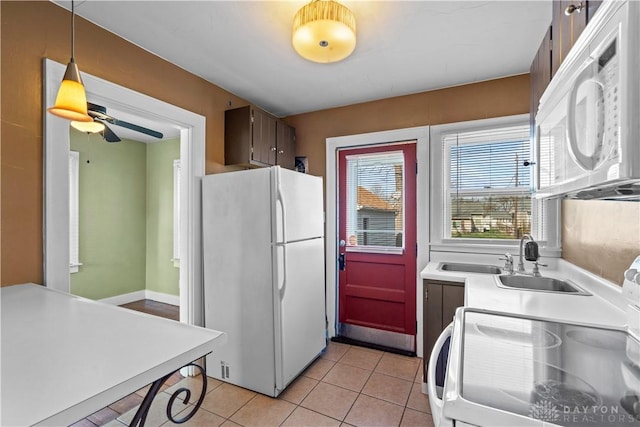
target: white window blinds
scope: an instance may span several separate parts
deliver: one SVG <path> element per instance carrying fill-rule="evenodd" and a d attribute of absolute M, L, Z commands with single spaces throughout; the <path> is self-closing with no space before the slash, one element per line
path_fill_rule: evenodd
<path fill-rule="evenodd" d="M 516 239 L 531 232 L 532 207 L 531 202 L 531 171 L 523 162 L 530 160 L 529 125 L 522 125 L 489 129 L 450 133 L 443 135 L 442 142 L 445 206 L 444 225 L 445 237 L 454 238 L 471 238 Z"/>

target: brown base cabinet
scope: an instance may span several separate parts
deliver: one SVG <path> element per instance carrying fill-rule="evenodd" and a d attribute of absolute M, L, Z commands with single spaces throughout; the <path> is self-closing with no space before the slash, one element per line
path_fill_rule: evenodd
<path fill-rule="evenodd" d="M 429 358 L 436 341 L 446 326 L 453 321 L 456 309 L 464 305 L 464 283 L 425 279 L 423 282 L 423 328 L 424 332 L 423 343 L 423 382 L 427 383 L 427 370 Z"/>

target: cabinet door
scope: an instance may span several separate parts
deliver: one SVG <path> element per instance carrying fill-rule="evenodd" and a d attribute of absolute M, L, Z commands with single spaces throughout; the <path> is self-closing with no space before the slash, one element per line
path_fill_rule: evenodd
<path fill-rule="evenodd" d="M 554 75 L 576 41 L 602 2 L 601 0 L 582 1 L 578 0 L 569 1 L 567 0 L 553 0 L 552 23 L 552 41 L 553 45 L 552 68 L 552 76 Z M 571 5 L 581 7 L 568 15 L 564 12 Z"/>
<path fill-rule="evenodd" d="M 258 162 L 267 165 L 276 165 L 276 119 L 267 113 L 257 108 L 253 108 L 252 115 L 252 161 Z"/>
<path fill-rule="evenodd" d="M 464 286 L 450 285 L 452 286 L 443 286 L 442 297 L 442 325 L 443 329 L 450 323 L 452 322 L 457 308 L 464 306 Z"/>
<path fill-rule="evenodd" d="M 442 290 L 443 286 L 437 282 L 423 280 L 423 291 L 424 295 L 423 304 L 423 375 L 423 381 L 427 382 L 426 376 L 428 363 L 431 352 L 436 341 L 443 329 L 442 320 Z"/>
<path fill-rule="evenodd" d="M 277 121 L 276 128 L 276 148 L 277 146 L 276 164 L 288 169 L 295 170 L 295 128 L 292 127 L 281 121 Z"/>
<path fill-rule="evenodd" d="M 541 43 L 531 66 L 530 71 L 531 94 L 530 99 L 530 122 L 533 129 L 540 99 L 551 80 L 551 57 L 552 53 L 551 48 L 551 28 L 550 26 Z"/>

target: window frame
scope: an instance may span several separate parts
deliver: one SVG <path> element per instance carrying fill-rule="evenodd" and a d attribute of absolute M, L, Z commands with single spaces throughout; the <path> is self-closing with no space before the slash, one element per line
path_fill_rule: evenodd
<path fill-rule="evenodd" d="M 79 178 L 80 152 L 71 150 L 69 152 L 69 273 L 77 273 L 82 263 L 80 262 L 79 245 Z"/>
<path fill-rule="evenodd" d="M 451 221 L 446 222 L 444 218 L 450 218 L 450 207 L 447 199 L 448 193 L 446 189 L 450 182 L 449 176 L 445 174 L 449 166 L 444 164 L 443 137 L 452 133 L 490 130 L 496 128 L 523 125 L 529 125 L 529 114 L 518 115 L 430 126 L 430 154 L 431 176 L 430 191 L 431 197 L 430 222 L 432 231 L 430 245 L 432 250 L 453 251 L 466 251 L 476 253 L 503 253 L 507 251 L 513 252 L 519 245 L 519 239 L 452 238 L 449 235 Z M 560 233 L 559 229 L 560 209 L 560 204 L 558 200 L 539 200 L 532 197 L 531 211 L 532 220 L 532 235 L 544 250 L 545 255 L 552 256 L 560 256 Z M 540 225 L 539 212 L 543 212 L 547 226 L 543 229 Z M 531 162 L 534 158 L 535 147 L 533 139 L 531 145 Z M 535 171 L 532 167 L 530 183 L 533 187 Z M 504 190 L 510 194 L 515 192 L 508 190 Z"/>

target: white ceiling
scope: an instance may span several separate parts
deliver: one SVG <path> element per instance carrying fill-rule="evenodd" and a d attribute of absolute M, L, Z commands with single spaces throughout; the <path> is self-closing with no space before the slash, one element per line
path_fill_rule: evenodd
<path fill-rule="evenodd" d="M 279 116 L 284 116 L 519 74 L 527 73 L 538 46 L 551 21 L 551 0 L 488 1 L 341 1 L 355 13 L 357 23 L 357 47 L 351 56 L 339 63 L 327 64 L 312 63 L 298 56 L 291 46 L 291 30 L 293 15 L 307 2 L 302 0 L 280 1 L 114 1 L 87 0 L 75 2 L 77 14 L 151 52 Z M 58 4 L 70 9 L 70 1 L 53 0 Z M 77 58 L 80 69 L 83 59 Z"/>

